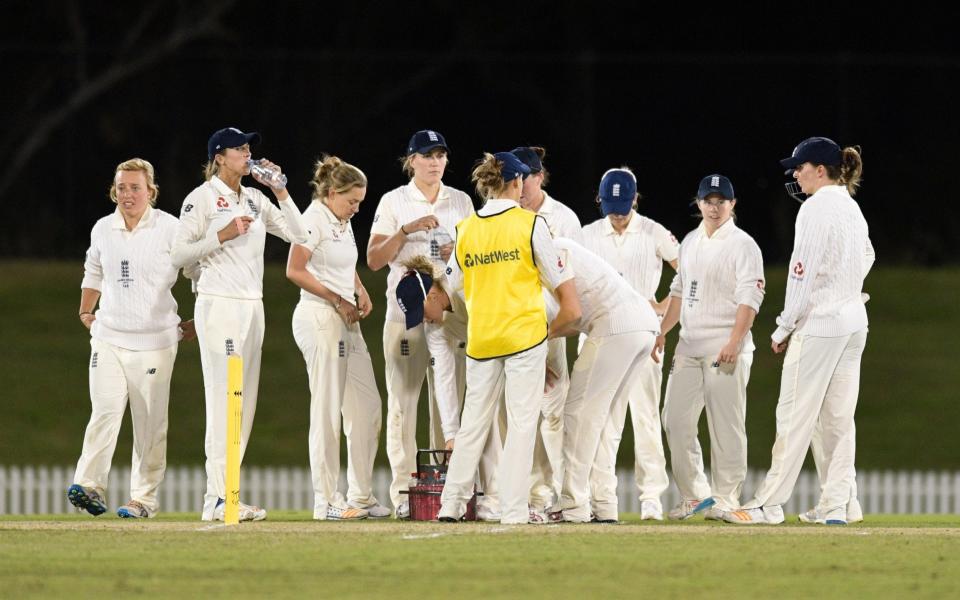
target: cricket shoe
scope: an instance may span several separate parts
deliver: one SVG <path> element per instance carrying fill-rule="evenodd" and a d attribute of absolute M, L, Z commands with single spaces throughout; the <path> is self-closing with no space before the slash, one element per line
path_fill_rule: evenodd
<path fill-rule="evenodd" d="M 846 512 L 844 506 L 830 511 L 821 511 L 815 508 L 807 511 L 799 515 L 799 520 L 803 523 L 811 524 L 834 525 L 844 525 L 848 524 Z"/>
<path fill-rule="evenodd" d="M 852 498 L 846 507 L 846 511 L 847 523 L 855 523 L 862 522 L 864 518 L 861 504 L 857 498 Z"/>
<path fill-rule="evenodd" d="M 720 521 L 724 521 L 723 516 L 725 511 L 721 508 L 717 506 L 713 506 L 704 511 L 704 516 L 705 520 Z"/>
<path fill-rule="evenodd" d="M 358 508 L 337 506 L 332 504 L 327 506 L 326 515 L 326 520 L 360 520 L 368 518 L 369 514 L 367 510 Z"/>
<path fill-rule="evenodd" d="M 122 518 L 153 518 L 156 513 L 147 508 L 145 505 L 138 501 L 134 500 L 130 500 L 128 503 L 118 508 L 117 515 Z"/>
<path fill-rule="evenodd" d="M 347 504 L 351 508 L 365 510 L 368 518 L 377 519 L 390 517 L 392 514 L 391 510 L 383 506 L 378 502 L 370 506 L 361 507 L 351 503 Z"/>
<path fill-rule="evenodd" d="M 398 505 L 396 509 L 395 518 L 402 520 L 410 519 L 410 510 L 408 501 L 403 501 Z"/>
<path fill-rule="evenodd" d="M 267 511 L 260 507 L 245 504 L 240 501 L 238 512 L 238 520 L 242 522 L 261 521 L 266 519 Z M 220 521 L 224 521 L 225 501 L 220 497 L 213 512 L 213 517 L 209 520 Z"/>
<path fill-rule="evenodd" d="M 663 521 L 664 519 L 662 507 L 659 502 L 652 500 L 644 500 L 641 504 L 641 520 L 648 520 Z"/>
<path fill-rule="evenodd" d="M 501 512 L 490 508 L 485 505 L 481 505 L 477 507 L 476 514 L 478 521 L 489 522 L 499 522 L 501 519 Z"/>
<path fill-rule="evenodd" d="M 742 509 L 730 511 L 724 511 L 722 517 L 725 522 L 741 525 L 753 525 L 768 524 L 773 525 L 783 523 L 784 519 L 782 508 L 780 505 L 772 505 L 759 508 Z"/>
<path fill-rule="evenodd" d="M 99 516 L 107 511 L 107 507 L 106 503 L 102 497 L 95 489 L 84 487 L 78 484 L 72 484 L 67 491 L 67 496 L 70 503 L 74 506 L 85 511 L 94 516 Z"/>
<path fill-rule="evenodd" d="M 457 523 L 463 520 L 463 513 L 458 511 L 453 504 L 442 505 L 438 513 L 438 521 L 446 523 Z"/>
<path fill-rule="evenodd" d="M 550 520 L 546 512 L 541 511 L 531 506 L 528 509 L 528 524 L 536 525 L 549 524 Z"/>
<path fill-rule="evenodd" d="M 607 515 L 599 515 L 595 513 L 592 513 L 590 522 L 596 524 L 618 524 L 619 522 L 618 518 Z"/>
<path fill-rule="evenodd" d="M 685 520 L 691 518 L 696 514 L 705 510 L 713 506 L 716 501 L 711 497 L 702 500 L 698 499 L 682 500 L 677 507 L 669 511 L 667 516 L 671 520 Z"/>

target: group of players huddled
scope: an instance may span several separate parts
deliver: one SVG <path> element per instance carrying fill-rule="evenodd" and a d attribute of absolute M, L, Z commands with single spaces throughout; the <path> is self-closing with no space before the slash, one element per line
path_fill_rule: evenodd
<path fill-rule="evenodd" d="M 359 168 L 326 154 L 315 165 L 312 202 L 302 214 L 290 197 L 278 165 L 251 157 L 260 135 L 225 127 L 209 137 L 205 181 L 184 198 L 179 219 L 153 207 L 159 191 L 152 165 L 139 157 L 118 164 L 109 194 L 118 208 L 93 226 L 81 289 L 80 320 L 91 332 L 89 375 L 92 412 L 68 500 L 93 515 L 106 513 L 105 489 L 123 414 L 129 401 L 134 431 L 130 500 L 116 511 L 126 518 L 152 518 L 159 509 L 157 494 L 166 466 L 167 411 L 171 376 L 179 340 L 198 339 L 205 388 L 207 485 L 201 519 L 224 520 L 228 356 L 243 358 L 241 457 L 247 446 L 256 410 L 263 336 L 263 254 L 266 232 L 291 243 L 286 276 L 302 290 L 291 327 L 304 358 L 311 396 L 308 442 L 316 519 L 409 518 L 410 475 L 416 470 L 418 402 L 425 378 L 429 387 L 430 447 L 450 451 L 438 520 L 459 522 L 477 491 L 477 519 L 508 524 L 618 522 L 616 459 L 629 406 L 633 426 L 636 482 L 643 520 L 663 520 L 661 498 L 669 483 L 662 440 L 665 434 L 681 502 L 666 513 L 669 519 L 705 518 L 739 524 L 779 524 L 809 447 L 822 483 L 819 503 L 798 518 L 806 523 L 841 524 L 862 520 L 855 479 L 855 413 L 867 323 L 863 282 L 875 259 L 865 219 L 853 198 L 863 170 L 859 152 L 822 137 L 808 138 L 784 161 L 790 195 L 800 201 L 783 310 L 771 339 L 772 352 L 785 353 L 770 470 L 751 501 L 740 502 L 747 470 L 746 393 L 755 346 L 750 330 L 765 295 L 761 249 L 736 223 L 734 185 L 721 173 L 704 176 L 693 200 L 701 223 L 680 242 L 659 223 L 638 213 L 637 177 L 625 166 L 604 172 L 595 199 L 604 217 L 581 228 L 575 212 L 548 195 L 544 148 L 522 147 L 481 157 L 471 175 L 483 206 L 476 211 L 469 195 L 442 183 L 449 150 L 443 135 L 431 129 L 415 132 L 402 163 L 410 182 L 382 196 L 374 217 L 365 259 L 373 272 L 388 267 L 383 346 L 387 392 L 386 447 L 392 472 L 389 508 L 374 497 L 371 479 L 381 431 L 381 397 L 358 321 L 370 315 L 373 303 L 357 272 L 358 251 L 351 223 L 365 197 L 368 179 Z M 171 291 L 181 269 L 196 291 L 193 320 L 181 321 Z M 680 330 L 661 408 L 664 338 L 679 322 Z M 710 437 L 710 476 L 706 476 L 697 425 L 705 407 Z M 668 296 L 656 299 L 664 261 L 675 271 Z M 347 437 L 347 488 L 340 489 L 340 431 Z M 240 521 L 263 520 L 267 510 L 240 502 Z M 568 370 L 566 337 L 579 337 L 578 358 Z M 250 174 L 276 196 L 276 205 L 257 188 L 240 185 Z"/>

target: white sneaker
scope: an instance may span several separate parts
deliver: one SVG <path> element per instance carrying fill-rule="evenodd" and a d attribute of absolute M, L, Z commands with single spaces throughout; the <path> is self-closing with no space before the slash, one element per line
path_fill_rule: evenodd
<path fill-rule="evenodd" d="M 741 525 L 748 525 L 769 524 L 771 525 L 783 523 L 784 519 L 782 508 L 780 505 L 771 505 L 760 508 L 741 509 L 730 511 L 724 511 L 722 517 L 725 522 Z"/>
<path fill-rule="evenodd" d="M 725 511 L 723 509 L 716 506 L 713 506 L 704 511 L 704 516 L 705 520 L 720 521 L 724 520 L 723 516 Z"/>
<path fill-rule="evenodd" d="M 653 500 L 644 500 L 641 504 L 641 520 L 648 520 L 663 521 L 664 518 L 661 504 Z"/>
<path fill-rule="evenodd" d="M 712 506 L 716 502 L 711 498 L 701 500 L 697 499 L 682 500 L 674 509 L 669 511 L 668 516 L 669 520 L 685 520 L 690 518 L 694 515 Z"/>
<path fill-rule="evenodd" d="M 408 501 L 402 501 L 396 509 L 395 517 L 398 519 L 410 519 L 410 510 Z"/>
<path fill-rule="evenodd" d="M 240 522 L 262 521 L 266 519 L 267 511 L 260 507 L 245 504 L 240 501 L 238 518 Z M 225 504 L 223 499 L 219 499 L 216 507 L 213 513 L 213 520 L 218 521 L 224 521 L 224 516 Z"/>
<path fill-rule="evenodd" d="M 492 509 L 485 505 L 478 505 L 476 512 L 477 520 L 487 522 L 499 522 L 501 519 L 501 511 Z"/>
<path fill-rule="evenodd" d="M 855 497 L 846 505 L 846 516 L 847 523 L 855 523 L 862 522 L 864 518 L 862 508 L 858 498 Z"/>
<path fill-rule="evenodd" d="M 370 506 L 362 507 L 358 506 L 351 502 L 347 505 L 351 508 L 360 509 L 367 512 L 367 517 L 376 519 L 389 517 L 393 514 L 391 510 L 383 506 L 378 502 Z"/>
<path fill-rule="evenodd" d="M 341 507 L 332 504 L 327 506 L 326 517 L 327 520 L 359 520 L 366 519 L 369 514 L 367 510 L 358 508 L 348 507 Z"/>
<path fill-rule="evenodd" d="M 848 523 L 846 512 L 844 506 L 831 511 L 825 512 L 815 508 L 807 511 L 799 515 L 799 520 L 804 523 L 811 524 L 815 524 L 844 525 Z"/>

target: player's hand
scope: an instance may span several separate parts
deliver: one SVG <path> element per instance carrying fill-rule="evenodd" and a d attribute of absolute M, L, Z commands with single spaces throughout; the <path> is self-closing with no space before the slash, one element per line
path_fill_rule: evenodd
<path fill-rule="evenodd" d="M 408 235 L 421 231 L 427 231 L 439 227 L 439 221 L 434 215 L 428 215 L 402 225 L 402 230 Z"/>
<path fill-rule="evenodd" d="M 86 313 L 79 316 L 80 319 L 83 325 L 89 330 L 92 326 L 93 322 L 96 320 L 96 316 L 90 313 Z"/>
<path fill-rule="evenodd" d="M 664 352 L 665 344 L 665 335 L 659 335 L 656 339 L 654 346 L 651 352 L 651 357 L 655 363 L 661 363 L 661 359 Z"/>
<path fill-rule="evenodd" d="M 554 390 L 560 377 L 559 374 L 549 367 L 546 368 L 545 377 L 544 394 L 548 394 Z"/>
<path fill-rule="evenodd" d="M 179 333 L 180 331 L 182 341 L 190 341 L 197 338 L 194 320 L 181 321 L 179 328 Z"/>
<path fill-rule="evenodd" d="M 341 299 L 339 307 L 336 308 L 337 312 L 346 325 L 351 325 L 357 322 L 361 318 L 358 308 L 346 301 Z"/>
<path fill-rule="evenodd" d="M 365 288 L 361 288 L 357 293 L 358 311 L 361 319 L 370 315 L 373 307 L 369 294 Z"/>
<path fill-rule="evenodd" d="M 448 262 L 452 253 L 454 249 L 454 243 L 453 242 L 440 246 L 439 245 L 439 250 L 440 256 L 444 263 Z"/>
<path fill-rule="evenodd" d="M 455 439 L 451 439 L 447 441 L 446 441 L 444 449 L 452 452 L 454 449 L 455 443 Z"/>
<path fill-rule="evenodd" d="M 715 360 L 714 364 L 718 366 L 721 364 L 735 364 L 739 353 L 740 345 L 738 342 L 731 340 L 721 349 Z"/>
<path fill-rule="evenodd" d="M 225 242 L 236 238 L 247 233 L 250 225 L 254 219 L 248 216 L 243 216 L 232 219 L 227 226 L 222 229 L 218 232 L 218 237 L 221 244 Z"/>
<path fill-rule="evenodd" d="M 775 342 L 777 341 L 772 341 L 771 346 L 772 350 L 775 354 L 779 354 L 783 352 L 787 349 L 789 342 L 789 338 L 780 343 Z"/>

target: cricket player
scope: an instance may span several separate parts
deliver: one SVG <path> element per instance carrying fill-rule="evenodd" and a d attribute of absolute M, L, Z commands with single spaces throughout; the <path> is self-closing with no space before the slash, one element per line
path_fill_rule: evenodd
<path fill-rule="evenodd" d="M 89 387 L 92 409 L 75 475 L 66 496 L 73 505 L 97 517 L 107 511 L 105 495 L 114 450 L 128 399 L 134 435 L 129 501 L 116 511 L 120 518 L 151 518 L 159 511 L 157 491 L 165 473 L 168 405 L 171 377 L 179 339 L 193 339 L 193 321 L 181 322 L 171 288 L 176 282 L 178 270 L 170 261 L 170 252 L 177 229 L 177 219 L 154 207 L 159 191 L 151 163 L 136 157 L 118 164 L 109 194 L 117 209 L 94 224 L 84 266 L 79 318 L 90 331 Z"/>
<path fill-rule="evenodd" d="M 616 455 L 622 436 L 628 404 L 631 413 L 634 436 L 635 475 L 641 506 L 641 519 L 646 520 L 663 520 L 663 512 L 660 498 L 669 485 L 663 448 L 660 420 L 660 406 L 662 375 L 662 361 L 649 360 L 631 374 L 631 380 L 615 401 L 610 413 L 611 418 L 604 427 L 591 478 L 591 494 L 594 514 L 598 520 L 617 520 Z M 636 212 L 638 198 L 636 179 L 632 171 L 624 167 L 608 170 L 602 177 L 599 188 L 598 201 L 604 217 L 583 228 L 584 247 L 601 257 L 615 269 L 639 295 L 653 303 L 658 314 L 663 315 L 670 302 L 669 294 L 660 304 L 655 296 L 660 280 L 664 261 L 676 271 L 679 248 L 679 244 L 671 232 L 658 223 Z"/>
<path fill-rule="evenodd" d="M 409 141 L 403 167 L 410 180 L 408 184 L 388 192 L 381 199 L 376 211 L 367 250 L 367 264 L 374 272 L 389 264 L 386 298 L 387 305 L 383 336 L 388 401 L 386 435 L 386 446 L 392 472 L 390 492 L 397 517 L 409 517 L 409 506 L 399 491 L 408 489 L 411 472 L 416 471 L 416 442 L 417 404 L 425 375 L 428 382 L 428 398 L 431 414 L 431 447 L 442 447 L 444 442 L 434 404 L 429 364 L 430 358 L 422 325 L 408 330 L 405 326 L 403 313 L 396 301 L 396 286 L 406 271 L 403 262 L 417 255 L 428 255 L 440 265 L 446 264 L 453 249 L 451 233 L 457 223 L 473 213 L 473 203 L 467 194 L 443 184 L 442 179 L 448 160 L 448 147 L 443 135 L 431 129 L 415 132 Z"/>
<path fill-rule="evenodd" d="M 764 297 L 765 283 L 761 251 L 754 240 L 736 225 L 734 215 L 736 199 L 732 183 L 724 175 L 714 174 L 702 178 L 697 192 L 696 204 L 702 218 L 700 226 L 685 237 L 679 250 L 679 270 L 672 283 L 670 293 L 673 299 L 663 320 L 658 349 L 663 347 L 665 335 L 680 321 L 681 329 L 667 385 L 662 418 L 671 454 L 672 469 L 681 497 L 679 505 L 668 513 L 670 519 L 686 519 L 706 508 L 706 518 L 716 520 L 739 507 L 741 490 L 747 472 L 746 397 L 754 346 L 750 329 Z M 697 437 L 699 418 L 705 407 L 711 443 L 710 481 L 705 477 L 700 444 Z"/>
<path fill-rule="evenodd" d="M 309 447 L 314 493 L 314 520 L 348 520 L 389 517 L 392 511 L 379 503 L 372 491 L 372 477 L 381 424 L 381 398 L 377 388 L 370 356 L 359 326 L 359 320 L 369 315 L 373 305 L 356 269 L 358 254 L 351 222 L 366 194 L 367 178 L 358 168 L 332 156 L 324 156 L 316 165 L 311 185 L 314 189 L 313 201 L 302 217 L 309 235 L 306 245 L 292 245 L 287 265 L 287 277 L 301 288 L 300 300 L 294 311 L 292 323 L 294 337 L 306 363 L 311 393 Z M 343 429 L 347 437 L 348 462 L 346 499 L 339 490 L 341 414 Z"/>
<path fill-rule="evenodd" d="M 490 393 L 502 375 L 504 380 L 508 428 L 498 476 L 501 506 L 501 524 L 530 523 L 529 491 L 535 433 L 543 397 L 548 334 L 562 330 L 581 316 L 575 286 L 561 261 L 543 219 L 519 206 L 524 176 L 530 175 L 530 168 L 508 151 L 492 155 L 487 153 L 471 175 L 480 196 L 487 200 L 482 210 L 457 225 L 456 248 L 446 270 L 451 290 L 464 289 L 468 317 L 467 356 L 467 388 L 464 410 L 441 501 L 440 521 L 457 521 L 464 515 L 466 502 L 472 497 L 474 474 L 495 414 L 496 398 Z M 557 318 L 548 326 L 542 293 L 541 280 L 557 294 L 560 306 Z"/>
<path fill-rule="evenodd" d="M 786 185 L 789 193 L 803 202 L 796 219 L 796 230 L 783 311 L 778 317 L 771 344 L 774 353 L 785 353 L 780 392 L 776 413 L 777 429 L 769 472 L 750 503 L 724 517 L 726 521 L 739 524 L 778 524 L 784 520 L 782 506 L 790 497 L 815 430 L 819 427 L 822 447 L 817 466 L 822 475 L 821 495 L 817 507 L 799 516 L 802 522 L 844 526 L 848 521 L 847 510 L 855 498 L 855 411 L 858 397 L 861 359 L 867 338 L 868 322 L 862 288 L 875 257 L 867 224 L 859 207 L 852 197 L 858 187 L 863 167 L 859 151 L 853 147 L 842 148 L 829 138 L 812 137 L 798 144 L 790 157 L 780 162 L 795 181 Z"/>
<path fill-rule="evenodd" d="M 563 338 L 548 340 L 548 358 L 547 367 L 551 383 L 545 394 L 535 448 L 530 503 L 539 511 L 546 512 L 558 502 L 562 481 L 563 409 L 570 382 L 567 361 L 567 340 Z M 510 151 L 530 168 L 531 174 L 524 179 L 520 202 L 522 207 L 543 217 L 552 236 L 581 241 L 581 224 L 574 211 L 550 196 L 545 189 L 550 176 L 543 162 L 546 152 L 544 148 L 535 146 L 521 146 Z"/>
<path fill-rule="evenodd" d="M 205 170 L 207 180 L 188 194 L 182 205 L 179 227 L 170 257 L 176 268 L 200 262 L 201 271 L 197 285 L 195 312 L 205 387 L 206 417 L 205 442 L 207 485 L 201 518 L 206 521 L 223 519 L 225 493 L 227 388 L 227 356 L 237 353 L 243 360 L 243 394 L 240 449 L 241 462 L 249 440 L 257 403 L 264 324 L 262 297 L 263 289 L 263 254 L 266 234 L 270 233 L 288 242 L 302 244 L 307 242 L 307 232 L 298 209 L 284 186 L 275 179 L 271 190 L 278 200 L 279 209 L 259 190 L 241 186 L 242 177 L 250 174 L 251 145 L 260 142 L 259 133 L 245 133 L 233 127 L 215 131 L 208 140 L 208 161 Z M 267 517 L 265 509 L 240 503 L 240 521 L 262 520 Z M 279 166 L 263 159 L 262 166 L 279 171 Z"/>

